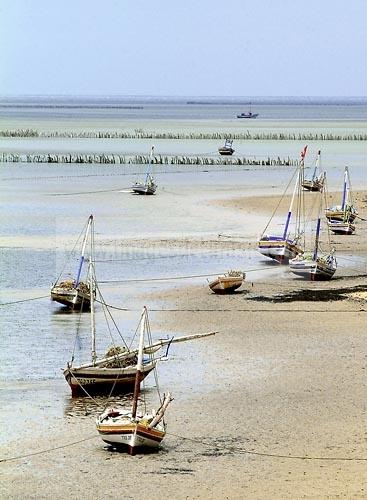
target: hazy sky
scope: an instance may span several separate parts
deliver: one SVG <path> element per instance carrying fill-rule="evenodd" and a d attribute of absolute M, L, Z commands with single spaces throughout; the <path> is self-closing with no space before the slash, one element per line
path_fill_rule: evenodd
<path fill-rule="evenodd" d="M 77 0 L 0 0 L 0 95 L 69 95 L 246 96 L 367 96 L 367 0 Z"/>

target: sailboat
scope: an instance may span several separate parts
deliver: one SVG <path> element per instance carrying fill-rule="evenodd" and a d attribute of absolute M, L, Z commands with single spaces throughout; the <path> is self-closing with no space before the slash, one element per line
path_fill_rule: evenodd
<path fill-rule="evenodd" d="M 251 109 L 251 102 L 249 106 L 249 111 L 247 112 L 243 112 L 237 115 L 237 118 L 245 118 L 249 119 L 250 118 L 254 118 L 258 117 L 258 113 L 253 113 Z"/>
<path fill-rule="evenodd" d="M 300 220 L 301 204 L 302 200 L 301 195 L 301 188 L 303 177 L 303 172 L 304 160 L 307 149 L 307 145 L 301 153 L 301 158 L 300 165 L 293 174 L 291 181 L 296 175 L 296 180 L 289 208 L 284 227 L 283 233 L 280 235 L 266 234 L 265 232 L 270 224 L 275 212 L 274 213 L 263 232 L 258 242 L 258 251 L 263 255 L 277 261 L 282 264 L 286 264 L 293 258 L 303 252 L 299 245 L 300 235 Z M 290 234 L 290 224 L 293 215 L 296 222 L 294 226 L 293 235 Z M 293 207 L 296 200 L 297 201 L 296 212 L 297 213 L 293 214 Z M 287 190 L 288 185 L 282 197 L 283 198 Z"/>
<path fill-rule="evenodd" d="M 321 152 L 319 149 L 317 156 L 314 169 L 313 174 L 311 179 L 304 179 L 302 183 L 302 187 L 306 190 L 311 191 L 322 191 L 324 184 L 325 177 L 323 172 L 320 172 L 321 160 Z"/>
<path fill-rule="evenodd" d="M 91 294 L 91 312 L 90 316 L 91 340 L 91 358 L 89 362 L 78 365 L 74 365 L 74 353 L 63 372 L 64 376 L 71 389 L 72 396 L 82 396 L 94 394 L 117 394 L 129 392 L 134 387 L 136 376 L 136 367 L 138 350 L 130 348 L 123 339 L 111 314 L 109 306 L 105 302 L 96 281 L 94 263 L 90 260 L 88 273 L 89 279 L 89 288 L 95 289 L 106 319 L 110 318 L 111 322 L 120 335 L 122 345 L 114 345 L 101 357 L 97 356 L 96 330 L 94 304 L 94 294 Z M 168 339 L 162 339 L 144 346 L 143 353 L 150 356 L 165 346 L 169 347 L 172 343 L 184 342 L 213 335 L 217 332 L 208 332 L 176 337 L 172 337 Z M 156 367 L 156 361 L 150 358 L 144 361 L 139 374 L 141 381 Z M 112 330 L 110 323 L 107 328 L 109 338 Z"/>
<path fill-rule="evenodd" d="M 233 142 L 234 141 L 228 138 L 225 140 L 224 146 L 220 147 L 218 150 L 220 155 L 232 155 L 234 152 L 235 151 L 232 146 Z"/>
<path fill-rule="evenodd" d="M 337 263 L 334 249 L 330 249 L 330 251 L 326 253 L 320 251 L 321 214 L 322 206 L 322 194 L 320 191 L 319 207 L 313 249 L 312 251 L 305 251 L 289 261 L 289 268 L 292 273 L 302 277 L 313 281 L 330 280 L 333 276 L 337 268 Z M 331 246 L 329 236 L 328 241 L 329 248 Z"/>
<path fill-rule="evenodd" d="M 144 182 L 135 182 L 132 187 L 132 191 L 136 194 L 145 195 L 151 195 L 155 194 L 157 187 L 154 180 L 153 176 L 151 172 L 153 155 L 154 153 L 154 146 L 152 146 L 150 154 L 148 167 Z"/>
<path fill-rule="evenodd" d="M 82 270 L 85 263 L 85 252 L 87 243 L 89 238 L 93 241 L 93 235 L 94 231 L 93 224 L 93 215 L 89 215 L 82 243 L 81 254 L 75 279 L 71 279 L 59 281 L 54 284 L 51 289 L 51 300 L 62 304 L 73 310 L 87 310 L 90 308 L 91 290 L 93 291 L 92 296 L 95 292 L 95 289 L 90 287 L 86 281 L 81 281 Z"/>
<path fill-rule="evenodd" d="M 342 199 L 341 204 L 330 208 L 326 208 L 325 215 L 328 220 L 328 225 L 331 231 L 336 234 L 353 234 L 355 230 L 354 220 L 358 216 L 358 212 L 354 205 L 348 167 L 345 167 L 344 174 Z"/>
<path fill-rule="evenodd" d="M 140 333 L 132 407 L 130 411 L 126 411 L 114 408 L 106 409 L 96 420 L 96 427 L 103 441 L 113 446 L 122 450 L 127 450 L 131 455 L 135 455 L 139 451 L 141 451 L 158 448 L 166 433 L 166 423 L 164 420 L 164 414 L 169 404 L 173 399 L 170 393 L 165 394 L 162 399 L 159 393 L 160 405 L 158 411 L 153 410 L 149 412 L 138 412 L 138 405 L 140 390 L 140 385 L 144 368 L 143 353 L 144 355 L 144 339 L 145 335 L 150 333 L 147 310 L 145 306 L 140 321 Z"/>

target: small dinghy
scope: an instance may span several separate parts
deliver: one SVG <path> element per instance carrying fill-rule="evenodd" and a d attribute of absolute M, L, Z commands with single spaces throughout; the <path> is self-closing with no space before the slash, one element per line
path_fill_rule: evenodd
<path fill-rule="evenodd" d="M 245 278 L 245 274 L 240 271 L 230 271 L 224 275 L 219 276 L 213 281 L 209 282 L 209 286 L 212 291 L 217 294 L 228 294 L 232 293 L 236 290 L 241 287 Z"/>

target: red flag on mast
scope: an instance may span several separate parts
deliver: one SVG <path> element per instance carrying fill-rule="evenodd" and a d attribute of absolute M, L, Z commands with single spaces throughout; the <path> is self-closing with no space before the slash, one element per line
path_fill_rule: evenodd
<path fill-rule="evenodd" d="M 307 149 L 308 146 L 306 145 L 301 153 L 301 160 L 305 160 L 304 159 L 306 155 Z"/>

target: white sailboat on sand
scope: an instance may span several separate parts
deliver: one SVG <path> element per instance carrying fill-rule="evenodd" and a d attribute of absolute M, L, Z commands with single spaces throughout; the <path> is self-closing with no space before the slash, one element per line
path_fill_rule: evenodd
<path fill-rule="evenodd" d="M 142 371 L 144 368 L 143 356 L 144 352 L 144 337 L 150 333 L 147 311 L 145 306 L 140 321 L 140 333 L 138 354 L 136 366 L 136 373 L 132 406 L 131 410 L 127 411 L 122 409 L 110 408 L 103 412 L 96 420 L 96 427 L 103 441 L 123 451 L 128 451 L 131 455 L 135 455 L 139 451 L 147 451 L 158 448 L 166 433 L 166 423 L 164 419 L 165 412 L 169 404 L 173 399 L 169 392 L 161 398 L 157 385 L 160 402 L 160 405 L 157 411 L 139 411 L 138 406 L 140 391 L 140 384 Z"/>
<path fill-rule="evenodd" d="M 258 242 L 258 251 L 263 255 L 277 261 L 282 264 L 288 264 L 289 260 L 295 257 L 302 252 L 299 242 L 301 237 L 300 226 L 300 215 L 302 208 L 302 188 L 304 160 L 307 149 L 307 145 L 301 153 L 301 158 L 300 165 L 294 173 L 290 182 L 290 184 L 296 175 L 296 180 L 289 208 L 285 222 L 283 231 L 281 235 L 267 234 L 266 232 L 273 218 L 275 211 L 264 230 Z M 293 218 L 295 222 L 293 228 L 292 235 L 290 229 L 290 225 Z M 285 196 L 288 186 L 287 187 L 281 199 Z M 294 206 L 296 201 L 296 207 Z"/>
<path fill-rule="evenodd" d="M 324 186 L 325 178 L 324 172 L 321 171 L 321 152 L 319 149 L 317 156 L 314 169 L 313 174 L 311 179 L 304 179 L 302 183 L 302 187 L 306 190 L 311 191 L 322 191 Z"/>
<path fill-rule="evenodd" d="M 358 214 L 358 212 L 354 204 L 348 167 L 345 167 L 344 173 L 342 197 L 341 204 L 325 209 L 325 215 L 328 220 L 328 225 L 331 231 L 336 234 L 353 234 L 355 230 L 355 226 L 354 222 Z"/>
<path fill-rule="evenodd" d="M 312 280 L 313 281 L 330 280 L 333 276 L 337 268 L 337 263 L 334 249 L 331 249 L 329 230 L 327 230 L 328 241 L 327 243 L 330 250 L 327 252 L 320 251 L 321 218 L 322 202 L 322 194 L 320 191 L 319 198 L 319 206 L 313 249 L 310 251 L 305 251 L 293 259 L 289 261 L 289 268 L 291 272 L 303 278 Z"/>
<path fill-rule="evenodd" d="M 152 163 L 154 151 L 154 146 L 152 146 L 151 149 L 147 171 L 144 182 L 141 182 L 138 181 L 133 184 L 132 189 L 133 193 L 143 195 L 151 195 L 155 194 L 157 188 L 157 184 L 155 182 L 152 171 Z"/>
<path fill-rule="evenodd" d="M 81 279 L 82 271 L 85 265 L 85 256 L 86 246 L 89 238 L 93 246 L 94 230 L 93 215 L 90 215 L 86 226 L 82 244 L 81 254 L 75 279 L 67 279 L 59 280 L 51 287 L 51 300 L 66 306 L 73 310 L 87 310 L 90 308 L 91 290 L 93 290 L 92 296 L 95 293 L 95 289 L 90 287 L 88 282 L 86 280 L 82 281 Z"/>

